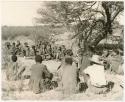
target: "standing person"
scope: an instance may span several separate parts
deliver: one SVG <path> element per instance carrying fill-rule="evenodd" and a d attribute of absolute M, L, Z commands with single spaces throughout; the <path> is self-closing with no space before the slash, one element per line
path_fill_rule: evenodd
<path fill-rule="evenodd" d="M 3 61 L 2 65 L 3 63 L 3 68 L 6 68 L 8 64 L 8 63 L 10 60 L 11 51 L 11 47 L 10 42 L 6 42 L 5 44 L 5 48 L 3 45 L 2 52 L 2 63 Z"/>
<path fill-rule="evenodd" d="M 79 72 L 77 68 L 76 61 L 73 57 L 73 53 L 71 49 L 67 49 L 69 50 L 66 50 L 66 54 L 64 58 L 62 60 L 61 64 L 58 68 L 57 71 L 59 79 L 58 83 L 59 82 L 60 89 L 61 87 L 61 82 L 62 84 L 61 80 L 64 66 L 65 66 L 65 60 L 68 56 L 68 59 L 70 57 L 71 58 L 73 62 L 72 63 L 72 67 L 75 68 L 76 68 L 77 73 L 76 71 L 77 75 L 77 84 L 80 80 L 79 77 L 79 73 L 77 72 Z"/>
<path fill-rule="evenodd" d="M 11 52 L 12 56 L 13 54 L 17 54 L 17 51 L 15 42 L 13 42 L 11 48 Z"/>
<path fill-rule="evenodd" d="M 62 45 L 61 48 L 61 53 L 60 57 L 62 58 L 59 59 L 63 59 L 65 55 L 66 49 L 64 45 Z"/>
<path fill-rule="evenodd" d="M 48 60 L 50 60 L 52 56 L 51 51 L 52 53 L 51 45 L 49 43 L 46 48 L 47 49 L 46 58 Z"/>
<path fill-rule="evenodd" d="M 30 56 L 35 56 L 36 54 L 36 50 L 34 45 L 32 45 L 30 51 Z"/>
<path fill-rule="evenodd" d="M 17 62 L 17 56 L 16 55 L 12 55 L 11 58 L 11 62 L 8 63 L 7 71 L 6 72 L 7 80 L 13 81 L 11 80 L 17 80 L 17 74 L 19 67 L 18 63 Z"/>
<path fill-rule="evenodd" d="M 57 50 L 57 46 L 56 45 L 52 47 L 54 48 L 52 50 L 54 59 L 56 59 Z"/>
<path fill-rule="evenodd" d="M 42 58 L 45 59 L 45 44 L 43 42 L 41 48 L 42 46 Z"/>
<path fill-rule="evenodd" d="M 62 78 L 61 83 L 62 81 L 62 88 L 64 97 L 72 94 L 76 93 L 77 85 L 77 71 L 76 67 L 72 66 L 73 60 L 71 57 L 66 57 L 65 59 L 65 63 L 63 67 Z"/>
<path fill-rule="evenodd" d="M 30 49 L 27 42 L 25 42 L 24 45 L 24 56 L 28 57 L 30 54 Z"/>
<path fill-rule="evenodd" d="M 22 55 L 23 47 L 19 40 L 18 39 L 16 46 L 17 51 L 17 55 Z"/>
<path fill-rule="evenodd" d="M 57 49 L 56 56 L 56 60 L 58 60 L 56 61 L 61 60 L 61 49 L 60 45 Z"/>
<path fill-rule="evenodd" d="M 46 79 L 52 79 L 51 76 L 52 78 L 52 74 L 48 71 L 47 67 L 43 64 L 41 64 L 42 62 L 42 57 L 40 55 L 36 55 L 35 59 L 36 63 L 37 64 L 32 65 L 31 70 L 31 75 L 30 79 L 29 84 L 30 89 L 36 94 L 38 94 L 44 91 L 45 89 L 45 79 L 48 78 Z"/>

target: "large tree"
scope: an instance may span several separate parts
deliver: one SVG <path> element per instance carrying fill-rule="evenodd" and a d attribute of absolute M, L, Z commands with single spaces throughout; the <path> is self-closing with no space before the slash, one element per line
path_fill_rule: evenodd
<path fill-rule="evenodd" d="M 106 1 L 98 2 L 90 1 L 92 2 L 80 1 L 76 1 L 72 2 L 68 1 L 55 1 L 51 2 L 44 2 L 46 8 L 42 9 L 40 8 L 38 11 L 38 12 L 42 17 L 36 19 L 37 23 L 41 23 L 54 25 L 58 25 L 58 24 L 66 26 L 68 29 L 72 27 L 75 33 L 72 38 L 80 39 L 79 40 L 79 42 L 83 42 L 83 45 L 85 52 L 88 48 L 88 46 L 96 46 L 102 39 L 106 38 L 108 34 L 112 34 L 113 26 L 113 24 L 116 18 L 122 13 L 124 9 L 124 5 L 123 2 Z"/>

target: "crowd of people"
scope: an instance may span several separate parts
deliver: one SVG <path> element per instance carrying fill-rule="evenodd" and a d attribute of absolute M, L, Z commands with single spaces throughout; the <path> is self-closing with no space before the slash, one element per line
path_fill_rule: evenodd
<path fill-rule="evenodd" d="M 5 44 L 7 53 L 12 55 L 15 54 L 22 57 L 26 56 L 24 57 L 29 57 L 39 55 L 41 55 L 44 60 L 46 60 L 55 59 L 60 60 L 64 57 L 66 49 L 64 45 L 59 46 L 57 45 L 51 44 L 47 42 L 43 42 L 39 41 L 38 42 L 36 45 L 28 46 L 30 45 L 26 42 L 23 44 L 19 41 L 15 42 L 12 42 L 14 43 L 6 42 Z"/>
<path fill-rule="evenodd" d="M 6 43 L 6 48 L 8 51 L 8 53 L 12 55 L 11 60 L 8 65 L 6 74 L 7 76 L 7 80 L 18 80 L 25 79 L 25 78 L 21 76 L 25 69 L 20 67 L 17 62 L 18 56 L 26 57 L 35 56 L 34 60 L 35 60 L 36 63 L 32 65 L 31 70 L 30 68 L 31 74 L 29 78 L 29 89 L 35 93 L 36 94 L 38 94 L 47 90 L 50 90 L 56 88 L 57 91 L 61 90 L 64 96 L 64 97 L 73 94 L 80 92 L 87 92 L 88 90 L 96 94 L 104 94 L 110 91 L 111 91 L 112 87 L 113 87 L 114 83 L 106 79 L 106 73 L 115 74 L 124 74 L 123 67 L 123 58 L 121 52 L 118 50 L 110 50 L 110 51 L 105 49 L 101 54 L 99 54 L 95 51 L 89 50 L 83 53 L 83 51 L 82 50 L 78 51 L 78 56 L 76 57 L 75 55 L 75 58 L 71 49 L 66 49 L 64 45 L 60 46 L 61 47 L 53 46 L 50 44 L 43 44 L 40 42 L 35 46 L 30 47 L 29 48 L 28 43 L 24 43 L 24 47 L 18 40 L 17 44 L 13 43 L 12 44 L 8 43 Z M 48 60 L 53 59 L 57 59 L 61 61 L 61 65 L 57 68 L 56 75 L 55 75 L 49 71 L 46 65 L 42 64 L 42 61 L 47 59 Z M 54 80 L 52 79 L 56 77 L 57 77 L 57 80 L 52 81 Z"/>

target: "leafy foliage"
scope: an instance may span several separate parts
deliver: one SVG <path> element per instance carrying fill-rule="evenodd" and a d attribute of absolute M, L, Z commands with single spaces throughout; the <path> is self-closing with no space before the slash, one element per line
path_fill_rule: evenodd
<path fill-rule="evenodd" d="M 121 1 L 116 2 L 114 1 L 107 1 L 97 2 L 93 1 L 89 2 L 83 1 L 72 1 L 74 2 L 68 1 L 55 1 L 51 2 L 45 2 L 46 8 L 47 9 L 41 9 L 41 7 L 38 11 L 38 15 L 39 14 L 43 17 L 39 18 L 36 18 L 37 23 L 40 23 L 53 25 L 62 24 L 62 25 L 67 27 L 68 28 L 74 28 L 75 36 L 74 34 L 73 38 L 79 39 L 79 42 L 84 42 L 82 46 L 83 46 L 85 50 L 86 50 L 88 46 L 96 46 L 102 39 L 106 38 L 108 34 L 112 34 L 112 31 L 113 23 L 118 15 L 122 13 L 123 13 L 124 7 L 123 2 Z"/>

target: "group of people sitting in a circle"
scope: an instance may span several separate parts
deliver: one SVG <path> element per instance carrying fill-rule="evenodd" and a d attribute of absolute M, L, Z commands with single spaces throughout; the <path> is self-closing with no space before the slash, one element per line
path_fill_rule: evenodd
<path fill-rule="evenodd" d="M 57 70 L 56 74 L 51 73 L 48 69 L 47 66 L 42 63 L 43 59 L 44 59 L 42 55 L 40 54 L 36 54 L 35 57 L 35 62 L 37 62 L 30 67 L 31 74 L 29 78 L 29 83 L 28 85 L 30 90 L 34 92 L 36 94 L 38 94 L 47 90 L 55 89 L 59 91 L 60 90 L 65 96 L 73 94 L 80 92 L 92 92 L 96 94 L 104 94 L 110 91 L 113 87 L 114 83 L 106 79 L 106 73 L 108 72 L 112 72 L 109 74 L 114 74 L 112 73 L 118 74 L 123 74 L 123 60 L 121 56 L 118 51 L 112 51 L 109 55 L 106 50 L 101 56 L 95 53 L 90 55 L 89 51 L 86 53 L 79 52 L 78 54 L 78 58 L 75 58 L 71 49 L 67 49 L 62 59 L 61 60 L 61 64 L 57 69 Z M 23 75 L 22 74 L 25 70 L 25 68 L 20 68 L 20 67 L 17 60 L 18 60 L 18 55 L 14 54 L 11 56 L 11 60 L 12 61 L 8 62 L 8 67 L 6 68 L 6 72 L 7 80 L 11 81 L 12 80 L 21 80 L 26 78 L 21 76 Z"/>

